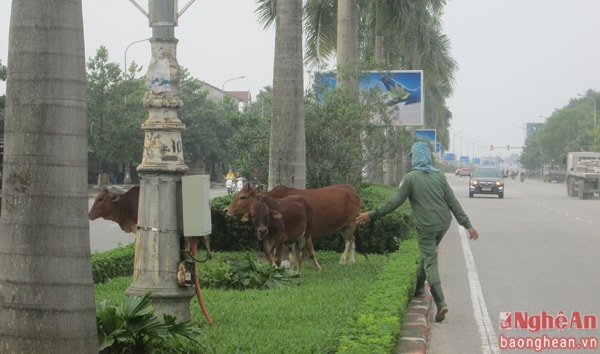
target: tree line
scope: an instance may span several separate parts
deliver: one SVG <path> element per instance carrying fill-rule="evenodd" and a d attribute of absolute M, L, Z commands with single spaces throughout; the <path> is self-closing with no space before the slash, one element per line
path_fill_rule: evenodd
<path fill-rule="evenodd" d="M 394 129 L 381 97 L 377 92 L 363 92 L 359 101 L 347 102 L 343 99 L 348 93 L 339 88 L 319 95 L 320 88 L 312 87 L 305 93 L 307 185 L 314 187 L 342 183 L 356 184 L 369 174 L 369 167 L 380 162 L 386 152 L 396 150 L 402 145 L 413 141 L 412 135 L 406 130 Z M 220 181 L 228 168 L 233 168 L 237 174 L 257 183 L 266 184 L 268 169 L 272 98 L 272 89 L 269 85 L 263 89 L 244 111 L 239 111 L 232 100 L 216 102 L 208 98 L 208 93 L 199 79 L 193 77 L 186 68 L 182 68 L 178 94 L 184 103 L 177 114 L 186 127 L 182 134 L 184 158 L 188 166 L 204 166 L 202 173 L 210 174 L 213 181 Z M 118 64 L 110 61 L 108 50 L 101 46 L 93 57 L 87 60 L 87 76 L 89 139 L 88 145 L 89 167 L 89 183 L 95 183 L 98 173 L 113 171 L 118 174 L 121 182 L 126 168 L 133 169 L 141 160 L 144 134 L 140 127 L 148 115 L 147 109 L 142 106 L 141 101 L 146 90 L 144 77 L 135 78 L 143 69 L 133 61 L 125 74 Z M 363 142 L 358 144 L 353 140 L 357 132 L 363 132 Z M 373 123 L 371 118 L 376 114 L 382 118 L 381 122 Z"/>
<path fill-rule="evenodd" d="M 572 99 L 563 107 L 554 111 L 551 116 L 547 117 L 544 123 L 539 125 L 527 138 L 521 157 L 521 163 L 526 169 L 535 170 L 545 165 L 565 166 L 566 157 L 569 152 L 588 151 L 600 151 L 600 129 L 595 123 L 596 113 L 596 103 L 600 95 L 591 89 L 583 96 Z"/>

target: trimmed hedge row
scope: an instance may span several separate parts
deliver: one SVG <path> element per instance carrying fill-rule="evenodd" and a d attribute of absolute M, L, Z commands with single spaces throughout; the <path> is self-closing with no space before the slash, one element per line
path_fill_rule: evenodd
<path fill-rule="evenodd" d="M 416 281 L 416 273 L 420 255 L 414 231 L 410 231 L 412 236 L 402 241 L 398 250 L 390 255 L 390 261 L 379 277 L 372 285 L 368 295 L 358 307 L 353 321 L 346 324 L 340 332 L 347 333 L 341 337 L 337 353 L 350 353 L 354 354 L 361 353 L 375 354 L 391 353 L 395 352 L 407 308 L 415 289 Z"/>
<path fill-rule="evenodd" d="M 99 253 L 93 253 L 91 257 L 92 261 L 92 272 L 94 283 L 103 283 L 113 278 L 125 276 L 131 276 L 133 273 L 135 253 L 135 243 L 133 242 L 128 245 L 115 248 L 111 250 Z"/>

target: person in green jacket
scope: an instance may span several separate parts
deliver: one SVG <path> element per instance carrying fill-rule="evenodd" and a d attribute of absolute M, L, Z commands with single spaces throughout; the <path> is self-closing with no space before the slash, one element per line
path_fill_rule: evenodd
<path fill-rule="evenodd" d="M 478 232 L 473 226 L 451 189 L 444 174 L 432 166 L 431 154 L 428 143 L 418 142 L 412 146 L 410 155 L 413 169 L 405 175 L 399 186 L 384 205 L 368 212 L 360 213 L 356 220 L 357 224 L 362 224 L 373 221 L 390 213 L 403 204 L 407 198 L 411 205 L 421 256 L 417 276 L 415 296 L 419 296 L 425 293 L 425 279 L 429 284 L 431 292 L 437 307 L 436 322 L 444 321 L 448 309 L 442 289 L 438 268 L 437 247 L 450 226 L 453 214 L 459 224 L 467 229 L 470 239 L 474 240 L 478 239 Z"/>

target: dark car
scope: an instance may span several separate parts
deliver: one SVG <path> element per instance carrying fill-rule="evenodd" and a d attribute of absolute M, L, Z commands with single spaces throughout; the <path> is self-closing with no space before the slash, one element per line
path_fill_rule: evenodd
<path fill-rule="evenodd" d="M 500 198 L 504 198 L 504 183 L 502 171 L 496 168 L 476 168 L 472 173 L 469 182 L 469 197 L 472 198 L 476 194 L 496 194 Z"/>

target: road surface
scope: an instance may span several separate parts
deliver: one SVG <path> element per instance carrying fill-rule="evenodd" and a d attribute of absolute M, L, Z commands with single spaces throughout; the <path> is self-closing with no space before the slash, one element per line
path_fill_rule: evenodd
<path fill-rule="evenodd" d="M 600 248 L 600 197 L 585 201 L 567 196 L 565 184 L 543 182 L 529 179 L 525 181 L 506 179 L 505 199 L 499 199 L 495 196 L 478 195 L 468 199 L 468 177 L 447 176 L 456 194 L 480 235 L 478 241 L 469 241 L 463 228 L 454 223 L 439 247 L 440 271 L 449 309 L 449 313 L 443 323 L 433 323 L 428 354 L 491 353 L 597 353 L 600 334 L 597 323 L 600 312 L 600 290 L 598 252 Z M 595 349 L 583 349 L 584 345 L 593 345 Z M 560 349 L 549 349 L 553 346 L 567 346 Z"/>

